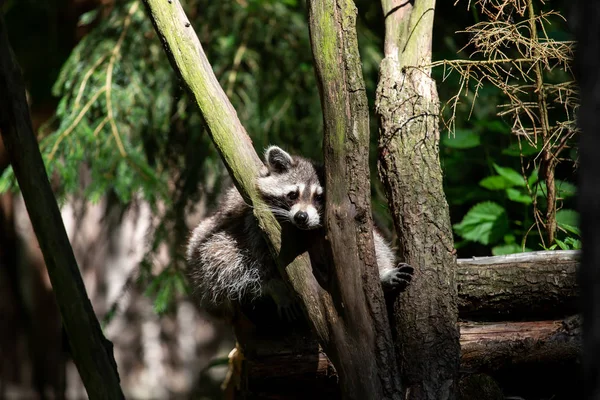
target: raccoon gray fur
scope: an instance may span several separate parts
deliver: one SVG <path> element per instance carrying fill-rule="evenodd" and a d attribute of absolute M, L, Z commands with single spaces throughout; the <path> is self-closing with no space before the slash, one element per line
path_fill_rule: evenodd
<path fill-rule="evenodd" d="M 214 215 L 204 220 L 193 230 L 187 249 L 188 274 L 200 303 L 209 311 L 228 314 L 232 311 L 232 302 L 249 303 L 266 296 L 270 297 L 275 301 L 279 312 L 288 312 L 293 302 L 292 297 L 281 278 L 253 214 L 251 207 L 245 203 L 235 187 L 231 187 L 222 198 Z M 257 179 L 257 187 L 266 204 L 281 223 L 290 225 L 300 237 L 309 231 L 321 228 L 324 203 L 323 171 L 320 165 L 303 157 L 292 156 L 277 146 L 271 146 L 264 152 L 265 164 Z M 398 265 L 394 253 L 379 232 L 374 229 L 374 242 L 380 277 L 384 291 L 388 293 L 405 288 L 411 280 L 412 268 L 405 264 Z"/>

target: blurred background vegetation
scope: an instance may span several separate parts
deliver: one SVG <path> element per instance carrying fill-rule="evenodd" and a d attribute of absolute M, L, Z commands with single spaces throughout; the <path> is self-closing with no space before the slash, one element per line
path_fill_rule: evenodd
<path fill-rule="evenodd" d="M 105 207 L 97 225 L 107 223 L 108 210 L 120 210 L 121 233 L 127 210 L 144 205 L 148 210 L 137 253 L 128 262 L 133 265 L 115 286 L 110 275 L 95 278 L 108 288 L 102 302 L 90 295 L 107 330 L 115 317 L 131 311 L 126 298 L 133 289 L 150 300 L 152 312 L 157 313 L 162 332 L 166 330 L 163 318 L 181 312 L 181 302 L 189 291 L 183 277 L 185 240 L 196 222 L 212 208 L 222 186 L 230 181 L 208 136 L 203 119 L 174 74 L 140 1 L 54 0 L 45 2 L 8 0 L 2 6 L 12 45 L 25 73 L 34 126 L 60 204 L 67 210 L 77 201 Z M 575 208 L 577 149 L 568 147 L 556 169 L 559 230 L 556 243 L 544 243 L 535 225 L 534 206 L 544 210 L 545 190 L 527 190 L 538 181 L 534 164 L 541 148 L 524 144 L 510 131 L 513 123 L 508 116 L 498 117 L 499 107 L 508 102 L 500 88 L 483 84 L 473 102 L 474 88 L 461 98 L 455 112 L 455 129 L 442 129 L 440 156 L 459 258 L 555 248 L 580 248 Z M 291 0 L 234 0 L 228 1 L 186 0 L 183 4 L 217 76 L 260 154 L 270 144 L 277 144 L 295 153 L 321 160 L 322 120 L 319 97 L 314 75 L 304 1 Z M 373 204 L 376 220 L 393 241 L 393 231 L 376 169 L 377 121 L 373 113 L 379 63 L 382 57 L 383 19 L 378 2 L 358 0 L 358 36 L 371 112 L 371 162 Z M 477 8 L 446 1 L 437 3 L 433 48 L 434 60 L 468 58 L 473 49 L 465 46 L 471 38 L 469 33 L 456 33 L 486 18 Z M 452 99 L 460 89 L 460 74 L 445 75 L 443 66 L 433 69 L 442 103 Z M 4 155 L 1 160 L 0 191 L 6 196 L 18 196 L 14 178 Z M 557 17 L 545 23 L 546 35 L 556 40 L 571 40 L 565 21 Z M 572 80 L 568 71 L 558 68 L 546 74 L 553 83 Z M 168 393 L 186 393 L 201 384 L 193 377 Z M 22 282 L 23 270 L 16 270 L 6 282 Z M 82 214 L 73 213 L 73 226 L 84 224 Z M 446 120 L 453 114 L 450 107 L 443 108 Z M 10 291 L 11 284 L 4 284 L 0 290 Z M 88 260 L 79 255 L 80 265 Z M 81 254 L 91 251 L 91 243 Z M 508 47 L 506 54 L 517 54 Z M 10 381 L 9 374 L 0 378 Z M 114 231 L 108 228 L 108 239 Z"/>

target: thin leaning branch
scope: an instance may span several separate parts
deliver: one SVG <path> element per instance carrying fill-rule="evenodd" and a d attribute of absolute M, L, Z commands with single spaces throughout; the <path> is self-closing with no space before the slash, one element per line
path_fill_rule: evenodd
<path fill-rule="evenodd" d="M 116 124 L 113 113 L 111 90 L 114 65 L 120 53 L 120 50 L 125 37 L 131 23 L 132 16 L 137 10 L 140 4 L 136 1 L 131 6 L 123 25 L 123 30 L 113 50 L 108 64 L 105 88 L 107 114 L 111 129 L 112 135 L 114 136 L 117 146 L 122 157 L 126 158 L 127 155 Z"/>
<path fill-rule="evenodd" d="M 88 70 L 85 74 L 79 87 L 78 93 L 75 100 L 74 105 L 75 110 L 79 109 L 81 100 L 86 87 L 89 80 L 98 67 L 102 64 L 107 57 L 109 53 L 105 53 L 100 57 L 96 61 Z"/>
<path fill-rule="evenodd" d="M 554 242 L 556 231 L 556 196 L 554 168 L 554 160 L 552 156 L 552 151 L 547 145 L 550 140 L 550 129 L 548 119 L 548 109 L 545 90 L 543 82 L 543 73 L 539 60 L 533 64 L 534 69 L 537 99 L 537 104 L 539 112 L 540 125 L 544 144 L 543 148 L 541 152 L 542 160 L 540 171 L 541 178 L 545 180 L 547 191 L 547 207 L 545 219 L 547 238 L 550 245 Z M 538 44 L 537 20 L 532 0 L 528 0 L 528 20 L 530 27 L 531 41 Z M 531 54 L 538 60 L 541 58 L 541 48 L 538 46 L 531 46 Z"/>
<path fill-rule="evenodd" d="M 72 123 L 70 124 L 68 128 L 63 131 L 56 140 L 54 144 L 48 157 L 50 161 L 53 159 L 60 144 L 75 128 L 78 124 L 83 118 L 92 106 L 102 94 L 106 91 L 106 87 L 101 87 L 83 107 Z"/>
<path fill-rule="evenodd" d="M 282 248 L 281 227 L 273 215 L 264 204 L 255 187 L 255 180 L 262 163 L 254 150 L 250 139 L 238 118 L 237 114 L 215 76 L 200 43 L 189 22 L 179 1 L 168 2 L 160 0 L 143 0 L 149 15 L 174 69 L 198 106 L 207 124 L 209 134 L 230 174 L 235 185 L 247 204 L 253 206 L 255 216 L 259 225 L 264 232 L 266 241 L 284 279 L 303 304 L 309 323 L 322 345 L 326 348 L 330 340 L 330 312 L 335 309 L 327 292 L 322 289 L 315 280 L 307 254 L 296 255 Z"/>
<path fill-rule="evenodd" d="M 42 252 L 70 345 L 72 355 L 90 399 L 124 399 L 112 350 L 112 344 L 104 337 L 88 296 L 64 226 L 57 203 L 51 188 L 35 135 L 32 128 L 22 75 L 9 43 L 3 18 L 0 14 L 0 130 L 9 155 L 12 166 L 24 198 L 28 213 Z"/>

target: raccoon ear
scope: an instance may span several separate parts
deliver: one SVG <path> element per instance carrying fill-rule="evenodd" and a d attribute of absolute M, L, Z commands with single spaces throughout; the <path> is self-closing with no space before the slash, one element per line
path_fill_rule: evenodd
<path fill-rule="evenodd" d="M 293 164 L 293 160 L 291 156 L 286 152 L 282 149 L 277 146 L 270 146 L 265 152 L 265 159 L 267 166 L 269 170 L 277 173 L 281 173 L 285 172 L 291 168 Z"/>

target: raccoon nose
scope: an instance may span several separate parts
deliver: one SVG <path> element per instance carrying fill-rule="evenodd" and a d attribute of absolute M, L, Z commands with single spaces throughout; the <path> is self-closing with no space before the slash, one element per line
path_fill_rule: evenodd
<path fill-rule="evenodd" d="M 296 213 L 294 217 L 295 222 L 301 224 L 305 224 L 308 220 L 308 216 L 307 212 L 301 211 L 300 211 Z"/>

